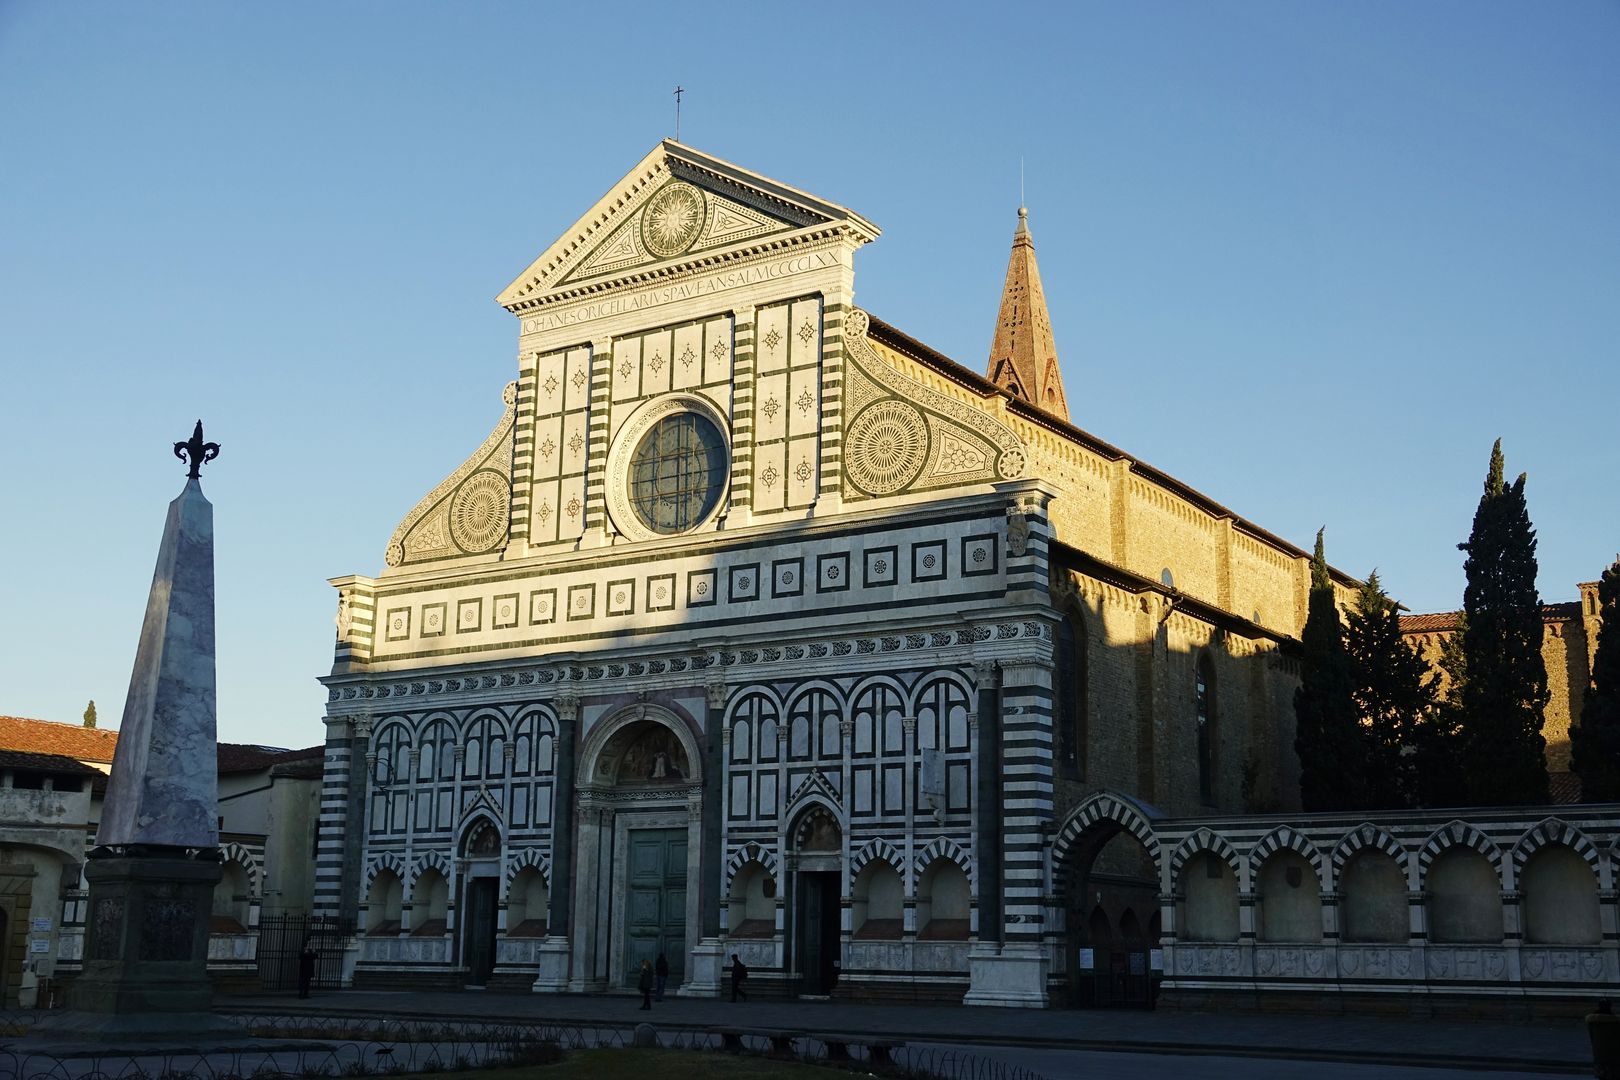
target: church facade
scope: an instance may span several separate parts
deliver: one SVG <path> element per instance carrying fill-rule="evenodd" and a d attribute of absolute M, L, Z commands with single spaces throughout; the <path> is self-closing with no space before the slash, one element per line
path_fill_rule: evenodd
<path fill-rule="evenodd" d="M 759 991 L 1043 1006 L 1070 992 L 1102 943 L 1173 941 L 1178 901 L 1150 823 L 1297 808 L 1292 702 L 1309 579 L 1307 553 L 1070 422 L 1032 242 L 1021 211 L 986 374 L 950 360 L 855 305 L 855 261 L 879 230 L 858 213 L 673 142 L 662 142 L 499 296 L 517 321 L 518 363 L 490 435 L 398 524 L 378 575 L 338 577 L 338 637 L 329 676 L 316 909 L 357 920 L 351 967 L 355 983 L 512 986 L 552 992 L 626 989 L 641 961 L 664 954 L 682 994 L 715 994 L 734 955 Z M 1150 952 L 1120 948 L 1133 976 Z"/>

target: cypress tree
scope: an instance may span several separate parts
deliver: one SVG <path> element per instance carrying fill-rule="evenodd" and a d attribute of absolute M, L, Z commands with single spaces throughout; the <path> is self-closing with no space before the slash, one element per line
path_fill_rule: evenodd
<path fill-rule="evenodd" d="M 1436 667 L 1423 685 L 1429 703 L 1417 732 L 1415 768 L 1419 804 L 1426 807 L 1463 806 L 1469 801 L 1469 791 L 1462 753 L 1463 731 L 1461 695 L 1467 680 L 1467 663 L 1462 644 L 1466 622 L 1464 615 L 1457 630 L 1443 639 Z"/>
<path fill-rule="evenodd" d="M 1504 483 L 1504 459 L 1497 439 L 1469 540 L 1458 547 L 1466 553 L 1464 608 L 1466 620 L 1461 636 L 1468 671 L 1459 700 L 1461 708 L 1461 755 L 1468 802 L 1473 805 L 1543 804 L 1550 800 L 1542 724 L 1549 693 L 1542 652 L 1543 626 L 1536 584 L 1536 539 L 1526 507 L 1524 473 L 1510 487 Z"/>
<path fill-rule="evenodd" d="M 1426 681 L 1427 665 L 1401 636 L 1398 606 L 1384 593 L 1375 570 L 1360 589 L 1354 607 L 1348 612 L 1346 642 L 1353 682 L 1353 697 L 1364 741 L 1367 766 L 1365 809 L 1395 809 L 1416 806 L 1419 799 L 1418 774 L 1421 729 L 1435 705 L 1432 688 Z"/>
<path fill-rule="evenodd" d="M 95 704 L 92 698 L 89 702 L 83 716 L 83 726 L 86 728 L 97 728 L 97 714 Z"/>
<path fill-rule="evenodd" d="M 1302 635 L 1303 652 L 1301 683 L 1295 694 L 1296 730 L 1295 748 L 1301 765 L 1300 783 L 1303 809 L 1310 812 L 1359 809 L 1364 799 L 1364 750 L 1353 702 L 1350 661 L 1345 648 L 1344 632 L 1324 555 L 1323 532 L 1319 530 L 1312 560 L 1308 615 Z"/>
<path fill-rule="evenodd" d="M 1581 779 L 1583 803 L 1620 801 L 1620 560 L 1602 574 L 1598 592 L 1601 621 L 1592 669 L 1593 680 L 1585 699 L 1579 723 L 1571 732 L 1574 770 Z"/>

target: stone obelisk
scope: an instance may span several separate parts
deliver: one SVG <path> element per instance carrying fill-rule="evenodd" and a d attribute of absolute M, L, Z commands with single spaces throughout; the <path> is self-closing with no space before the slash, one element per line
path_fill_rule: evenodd
<path fill-rule="evenodd" d="M 84 868 L 89 888 L 83 972 L 70 988 L 67 1012 L 52 1016 L 47 1027 L 53 1033 L 97 1036 L 108 1039 L 194 1037 L 239 1030 L 211 1014 L 212 990 L 206 969 L 212 890 L 221 877 L 218 834 L 213 531 L 212 507 L 200 488 L 200 466 L 218 456 L 219 445 L 204 442 L 200 420 L 189 442 L 175 444 L 175 455 L 190 465 L 186 486 L 169 507 L 96 838 Z"/>

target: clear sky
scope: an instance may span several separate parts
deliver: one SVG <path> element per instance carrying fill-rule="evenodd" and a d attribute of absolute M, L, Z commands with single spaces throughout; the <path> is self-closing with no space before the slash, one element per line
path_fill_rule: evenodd
<path fill-rule="evenodd" d="M 673 127 L 672 88 L 685 85 L 684 142 L 858 210 L 886 231 L 857 257 L 857 303 L 975 369 L 985 364 L 1026 162 L 1027 199 L 1074 421 L 1303 547 L 1325 523 L 1331 561 L 1357 576 L 1377 567 L 1394 594 L 1416 612 L 1460 606 L 1461 555 L 1494 437 L 1503 437 L 1510 474 L 1527 469 L 1544 599 L 1570 599 L 1620 551 L 1616 394 L 1620 371 L 1620 4 L 1600 0 L 975 4 L 72 3 L 0 0 L 0 713 L 74 721 L 92 696 L 107 727 L 118 723 L 167 502 L 184 482 L 169 448 L 201 416 L 224 452 L 203 477 L 216 513 L 221 738 L 284 745 L 319 743 L 336 599 L 327 577 L 377 571 L 396 521 L 488 434 L 515 369 L 516 323 L 492 297 Z"/>

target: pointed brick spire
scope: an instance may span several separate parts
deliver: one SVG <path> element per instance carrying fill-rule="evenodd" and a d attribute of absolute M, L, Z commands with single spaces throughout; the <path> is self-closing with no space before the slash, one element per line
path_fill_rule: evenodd
<path fill-rule="evenodd" d="M 1020 207 L 988 368 L 988 378 L 1021 399 L 1035 405 L 1066 422 L 1070 419 L 1048 312 L 1031 237 L 1027 224 L 1028 209 Z"/>

